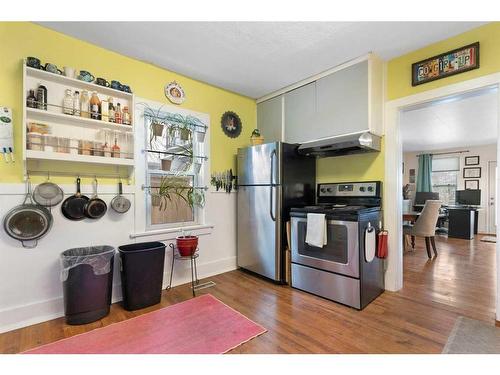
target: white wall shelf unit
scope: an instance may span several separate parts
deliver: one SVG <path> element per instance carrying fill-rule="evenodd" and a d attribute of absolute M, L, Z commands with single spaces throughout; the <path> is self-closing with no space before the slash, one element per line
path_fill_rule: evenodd
<path fill-rule="evenodd" d="M 121 91 L 42 70 L 27 67 L 25 60 L 23 66 L 23 120 L 22 157 L 25 175 L 29 166 L 37 166 L 39 161 L 51 161 L 50 167 L 54 172 L 67 170 L 69 163 L 76 163 L 75 168 L 87 167 L 99 174 L 99 166 L 115 166 L 125 171 L 125 175 L 132 177 L 134 169 L 134 117 L 135 99 L 134 94 Z M 83 90 L 87 90 L 90 96 L 95 91 L 101 101 L 112 98 L 115 109 L 119 102 L 122 108 L 127 106 L 129 110 L 132 124 L 128 125 L 63 113 L 63 100 L 67 89 L 81 94 Z M 59 147 L 54 148 L 42 141 L 35 143 L 35 148 L 28 140 L 33 136 L 30 132 L 35 127 L 31 124 L 46 125 L 52 142 L 58 142 Z M 40 84 L 47 88 L 46 110 L 42 107 L 32 108 L 27 106 L 27 100 L 30 90 L 35 90 L 35 95 Z M 120 148 L 120 157 L 103 156 L 108 150 L 103 148 L 105 144 L 110 148 L 116 143 Z M 68 148 L 59 146 L 62 142 L 72 142 Z M 42 140 L 48 137 L 40 136 Z"/>

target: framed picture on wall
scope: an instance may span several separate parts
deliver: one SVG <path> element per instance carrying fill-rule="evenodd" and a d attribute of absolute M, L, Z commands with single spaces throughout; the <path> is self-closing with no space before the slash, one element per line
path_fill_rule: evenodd
<path fill-rule="evenodd" d="M 415 169 L 410 169 L 409 172 L 409 183 L 415 183 Z"/>
<path fill-rule="evenodd" d="M 480 161 L 480 157 L 478 156 L 468 156 L 466 157 L 465 158 L 465 165 L 469 166 L 474 165 L 479 165 Z"/>
<path fill-rule="evenodd" d="M 481 178 L 481 167 L 464 167 L 463 170 L 463 178 Z"/>
<path fill-rule="evenodd" d="M 479 188 L 479 180 L 465 180 L 465 190 L 478 190 Z"/>

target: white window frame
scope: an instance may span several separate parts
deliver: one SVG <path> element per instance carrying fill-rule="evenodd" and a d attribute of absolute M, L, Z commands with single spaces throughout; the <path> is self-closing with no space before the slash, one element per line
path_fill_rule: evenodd
<path fill-rule="evenodd" d="M 150 207 L 148 202 L 150 201 L 149 193 L 145 187 L 150 186 L 147 170 L 147 156 L 145 150 L 147 146 L 147 127 L 144 116 L 144 112 L 145 108 L 144 103 L 153 108 L 158 108 L 162 107 L 162 111 L 173 113 L 178 113 L 183 116 L 190 116 L 197 117 L 203 123 L 207 125 L 206 135 L 204 141 L 204 154 L 208 158 L 202 165 L 198 179 L 199 185 L 208 187 L 209 183 L 208 179 L 210 167 L 210 115 L 185 109 L 159 102 L 152 101 L 147 99 L 136 97 L 135 104 L 134 118 L 135 122 L 134 131 L 135 149 L 137 153 L 135 160 L 135 173 L 134 173 L 136 192 L 135 209 L 135 234 L 151 232 L 167 232 L 180 231 L 186 228 L 194 229 L 207 226 L 205 209 L 209 191 L 205 191 L 205 207 L 195 207 L 194 217 L 196 221 L 186 222 L 181 222 L 166 224 L 150 224 Z M 157 172 L 161 173 L 161 169 Z"/>
<path fill-rule="evenodd" d="M 434 169 L 434 165 L 432 165 L 432 167 L 431 174 L 443 172 L 456 172 L 456 184 L 454 185 L 448 184 L 450 185 L 434 185 L 432 182 L 432 175 L 431 178 L 432 188 L 435 192 L 434 188 L 436 187 L 455 186 L 455 190 L 459 189 L 458 188 L 459 179 L 460 165 L 460 157 L 458 156 L 445 156 L 443 157 L 433 158 L 432 162 L 434 162 L 434 160 L 449 159 L 457 159 L 458 163 L 457 169 L 443 170 L 439 170 L 435 171 Z M 453 204 L 456 202 L 443 202 L 443 204 Z"/>

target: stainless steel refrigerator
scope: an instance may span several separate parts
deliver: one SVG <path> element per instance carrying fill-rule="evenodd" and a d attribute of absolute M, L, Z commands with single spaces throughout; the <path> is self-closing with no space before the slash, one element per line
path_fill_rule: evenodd
<path fill-rule="evenodd" d="M 265 144 L 238 149 L 237 164 L 238 168 L 237 257 L 238 266 L 278 282 L 284 281 L 284 254 L 286 247 L 286 223 L 289 219 L 289 211 L 291 207 L 300 207 L 314 204 L 315 196 L 316 159 L 297 154 L 298 145 L 288 144 L 280 142 L 274 142 Z"/>

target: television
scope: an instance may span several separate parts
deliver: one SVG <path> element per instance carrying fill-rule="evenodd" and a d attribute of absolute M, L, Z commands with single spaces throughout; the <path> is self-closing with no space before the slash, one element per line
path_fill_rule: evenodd
<path fill-rule="evenodd" d="M 417 205 L 424 205 L 427 200 L 439 200 L 439 193 L 435 192 L 417 192 L 416 191 L 414 204 Z"/>
<path fill-rule="evenodd" d="M 456 204 L 461 205 L 473 206 L 477 206 L 481 204 L 481 190 L 478 189 L 476 190 L 467 189 L 469 190 L 457 190 L 456 193 Z"/>

